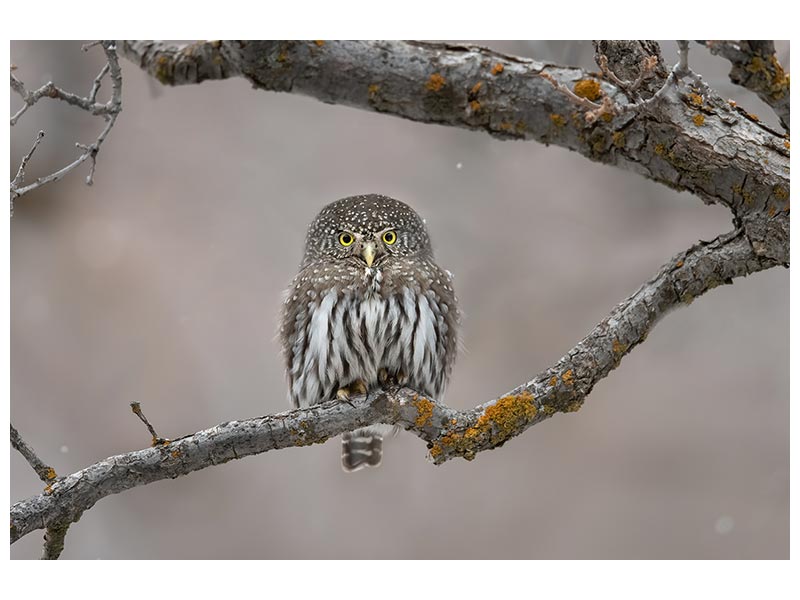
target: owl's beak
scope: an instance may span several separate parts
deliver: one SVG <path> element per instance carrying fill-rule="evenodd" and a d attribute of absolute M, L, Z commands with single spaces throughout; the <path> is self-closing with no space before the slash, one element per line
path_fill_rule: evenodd
<path fill-rule="evenodd" d="M 376 252 L 374 243 L 369 242 L 364 245 L 362 252 L 362 256 L 367 265 L 367 267 L 371 267 L 374 261 Z"/>

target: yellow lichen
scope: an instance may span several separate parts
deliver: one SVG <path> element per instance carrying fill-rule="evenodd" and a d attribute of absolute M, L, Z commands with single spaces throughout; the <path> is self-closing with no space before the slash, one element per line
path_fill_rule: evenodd
<path fill-rule="evenodd" d="M 516 122 L 515 127 L 515 131 L 516 129 L 517 133 L 521 133 L 527 130 L 527 123 L 521 119 Z"/>
<path fill-rule="evenodd" d="M 787 190 L 783 187 L 777 184 L 773 189 L 773 193 L 778 200 L 784 200 L 788 198 L 789 194 Z"/>
<path fill-rule="evenodd" d="M 662 156 L 664 155 L 666 150 L 664 145 L 659 143 L 655 146 L 654 150 L 657 155 Z"/>
<path fill-rule="evenodd" d="M 557 383 L 558 382 L 558 378 L 555 376 L 553 376 L 549 381 L 548 383 L 550 387 L 554 387 Z"/>
<path fill-rule="evenodd" d="M 578 96 L 593 101 L 597 100 L 601 95 L 601 90 L 599 82 L 593 79 L 583 79 L 577 82 L 576 82 L 573 88 L 574 93 Z"/>
<path fill-rule="evenodd" d="M 694 93 L 690 93 L 687 97 L 690 103 L 695 106 L 698 107 L 702 106 L 703 102 L 703 98 L 700 94 Z"/>
<path fill-rule="evenodd" d="M 550 118 L 554 125 L 559 128 L 563 127 L 566 123 L 564 117 L 556 113 L 550 114 Z"/>
<path fill-rule="evenodd" d="M 612 134 L 612 138 L 614 146 L 618 148 L 624 147 L 625 143 L 625 138 L 624 133 L 617 131 Z"/>
<path fill-rule="evenodd" d="M 509 131 L 513 126 L 512 123 L 506 121 L 502 121 L 499 125 L 501 129 L 505 131 Z"/>
<path fill-rule="evenodd" d="M 503 72 L 504 68 L 502 64 L 501 63 L 497 63 L 492 67 L 491 71 L 492 75 L 497 75 Z"/>
<path fill-rule="evenodd" d="M 45 477 L 49 480 L 55 479 L 57 476 L 55 470 L 52 468 L 48 468 L 46 472 L 45 473 Z"/>
<path fill-rule="evenodd" d="M 561 377 L 563 382 L 567 385 L 572 385 L 573 383 L 573 371 L 569 368 Z"/>
<path fill-rule="evenodd" d="M 615 338 L 612 344 L 612 349 L 613 353 L 619 355 L 623 353 L 628 349 L 628 345 L 621 342 Z"/>
<path fill-rule="evenodd" d="M 277 58 L 278 63 L 279 62 L 285 62 L 287 59 L 288 55 L 286 51 L 287 50 L 281 50 Z"/>
<path fill-rule="evenodd" d="M 776 210 L 774 206 L 770 206 L 768 210 L 768 215 L 769 217 L 773 217 L 776 213 Z"/>
<path fill-rule="evenodd" d="M 557 411 L 555 407 L 548 405 L 546 405 L 542 407 L 542 411 L 547 415 L 549 416 L 553 414 Z"/>
<path fill-rule="evenodd" d="M 582 406 L 582 402 L 580 401 L 575 401 L 569 404 L 568 404 L 566 408 L 564 408 L 563 412 L 577 412 Z"/>
<path fill-rule="evenodd" d="M 532 393 L 524 390 L 521 394 L 505 396 L 499 399 L 493 404 L 487 407 L 477 420 L 475 424 L 462 432 L 456 431 L 449 432 L 433 443 L 429 453 L 434 460 L 445 451 L 462 456 L 468 460 L 472 460 L 479 449 L 487 447 L 496 447 L 517 433 L 536 416 L 537 410 Z"/>
<path fill-rule="evenodd" d="M 430 424 L 431 418 L 433 414 L 433 405 L 430 400 L 423 397 L 415 397 L 412 401 L 413 405 L 417 408 L 418 415 L 415 420 L 415 425 L 418 427 L 424 427 Z"/>
<path fill-rule="evenodd" d="M 445 79 L 437 72 L 432 74 L 427 82 L 425 87 L 429 90 L 433 92 L 438 92 L 444 87 L 445 83 Z"/>
<path fill-rule="evenodd" d="M 692 119 L 695 125 L 699 127 L 703 125 L 705 120 L 705 119 L 704 115 L 700 114 L 696 114 Z"/>
<path fill-rule="evenodd" d="M 170 453 L 173 458 L 178 458 L 181 454 L 180 450 L 179 449 L 175 449 Z"/>
<path fill-rule="evenodd" d="M 52 494 L 52 486 L 49 484 L 48 483 L 44 489 L 44 493 L 48 495 Z"/>

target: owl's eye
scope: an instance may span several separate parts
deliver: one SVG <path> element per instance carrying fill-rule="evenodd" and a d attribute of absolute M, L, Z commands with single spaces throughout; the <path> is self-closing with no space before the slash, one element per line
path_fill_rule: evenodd
<path fill-rule="evenodd" d="M 391 245 L 395 243 L 397 239 L 397 235 L 396 235 L 395 231 L 391 230 L 385 232 L 382 237 L 383 240 L 386 244 Z"/>
<path fill-rule="evenodd" d="M 351 233 L 344 232 L 339 235 L 339 242 L 341 245 L 346 247 L 352 245 L 354 241 L 354 237 Z"/>

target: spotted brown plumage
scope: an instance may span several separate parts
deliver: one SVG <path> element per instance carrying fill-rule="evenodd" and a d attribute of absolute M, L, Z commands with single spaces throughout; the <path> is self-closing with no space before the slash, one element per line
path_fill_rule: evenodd
<path fill-rule="evenodd" d="M 326 206 L 309 225 L 301 267 L 291 285 L 284 305 L 280 330 L 291 402 L 298 408 L 376 388 L 393 380 L 432 398 L 441 400 L 455 360 L 459 312 L 452 285 L 452 276 L 436 264 L 425 223 L 408 205 L 386 196 L 372 194 L 343 198 Z M 383 438 L 394 430 L 390 425 L 377 425 L 343 435 L 342 464 L 347 471 L 380 464 Z"/>

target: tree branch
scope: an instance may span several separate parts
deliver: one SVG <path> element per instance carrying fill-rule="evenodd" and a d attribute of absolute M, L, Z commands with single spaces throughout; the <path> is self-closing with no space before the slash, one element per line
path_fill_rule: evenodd
<path fill-rule="evenodd" d="M 57 481 L 48 492 L 16 503 L 11 507 L 11 543 L 36 529 L 73 522 L 100 499 L 136 487 L 271 450 L 321 443 L 333 436 L 375 423 L 398 424 L 427 442 L 430 459 L 437 465 L 459 456 L 471 461 L 479 452 L 493 449 L 558 412 L 576 412 L 596 383 L 619 365 L 621 358 L 644 340 L 653 326 L 669 309 L 692 302 L 694 298 L 723 283 L 778 264 L 757 254 L 740 230 L 707 242 L 700 243 L 672 258 L 656 275 L 622 303 L 552 367 L 502 397 L 468 410 L 458 410 L 428 399 L 407 388 L 383 390 L 343 402 L 335 401 L 274 415 L 226 423 L 145 449 L 111 457 Z"/>
<path fill-rule="evenodd" d="M 45 492 L 49 494 L 57 477 L 55 470 L 41 461 L 31 447 L 25 442 L 12 424 L 10 428 L 10 440 L 13 447 L 20 452 L 43 482 L 47 484 Z M 70 525 L 71 521 L 61 524 L 54 524 L 47 526 L 44 537 L 44 542 L 42 560 L 57 560 L 63 550 L 65 537 Z"/>
<path fill-rule="evenodd" d="M 669 86 L 662 85 L 666 74 L 655 42 L 639 42 L 632 57 L 638 69 L 644 56 L 656 56 L 655 76 L 644 81 L 639 89 L 652 95 L 660 87 L 659 97 L 644 112 L 624 111 L 587 122 L 578 106 L 557 88 L 560 84 L 595 105 L 606 98 L 622 108 L 630 102 L 623 89 L 584 70 L 501 54 L 484 48 L 440 43 L 367 41 L 228 41 L 202 42 L 184 46 L 154 42 L 130 41 L 120 43 L 121 54 L 167 85 L 181 85 L 236 76 L 245 77 L 256 89 L 298 93 L 329 103 L 337 103 L 423 122 L 461 127 L 486 132 L 501 139 L 526 139 L 566 147 L 594 160 L 633 171 L 678 190 L 689 190 L 707 202 L 721 203 L 731 209 L 758 254 L 788 264 L 789 149 L 787 140 L 749 115 L 734 108 L 689 71 L 682 73 L 685 51 Z M 621 77 L 636 81 L 624 57 L 631 52 L 615 51 L 615 46 L 624 42 L 606 41 L 603 50 L 611 69 Z"/>
<path fill-rule="evenodd" d="M 23 186 L 26 165 L 45 133 L 41 131 L 32 149 L 22 160 L 16 176 L 12 181 L 10 187 L 11 210 L 13 216 L 13 204 L 16 199 L 48 183 L 57 181 L 89 159 L 92 163 L 85 183 L 92 186 L 96 163 L 96 158 L 102 144 L 113 127 L 122 108 L 122 79 L 115 42 L 105 41 L 83 46 L 84 51 L 95 45 L 100 45 L 105 53 L 107 62 L 95 78 L 88 97 L 82 97 L 64 90 L 50 82 L 33 91 L 27 91 L 23 83 L 13 74 L 14 66 L 10 78 L 11 88 L 22 97 L 24 103 L 22 107 L 10 120 L 10 125 L 14 126 L 27 109 L 43 98 L 58 99 L 94 115 L 102 116 L 106 120 L 106 124 L 94 142 L 88 145 L 76 143 L 76 147 L 82 150 L 81 154 L 69 164 L 53 173 L 39 178 L 28 186 Z M 95 102 L 103 79 L 110 72 L 112 87 L 112 95 L 108 102 L 102 104 Z"/>
<path fill-rule="evenodd" d="M 760 99 L 773 108 L 783 126 L 788 132 L 790 128 L 790 81 L 789 76 L 778 62 L 773 41 L 764 40 L 760 41 L 697 41 L 707 47 L 711 53 L 726 58 L 732 65 L 729 77 L 732 82 L 756 93 Z"/>

